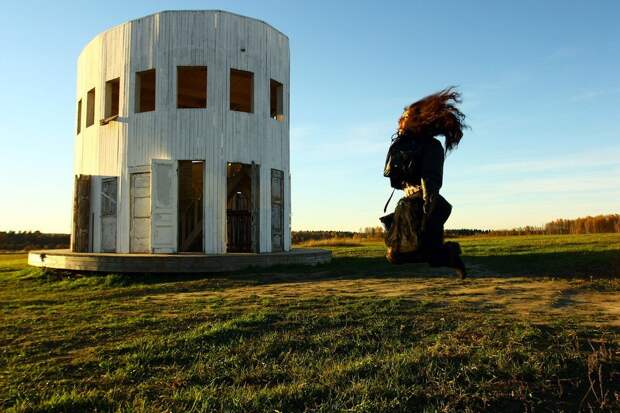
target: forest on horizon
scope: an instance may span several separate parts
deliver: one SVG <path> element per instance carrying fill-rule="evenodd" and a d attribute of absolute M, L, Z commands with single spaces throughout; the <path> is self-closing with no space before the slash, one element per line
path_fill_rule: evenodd
<path fill-rule="evenodd" d="M 445 236 L 450 238 L 457 237 L 483 235 L 493 236 L 530 235 L 588 234 L 597 233 L 620 233 L 620 214 L 608 214 L 571 219 L 557 219 L 542 226 L 528 226 L 510 229 L 496 230 L 468 229 L 445 229 Z M 384 231 L 382 226 L 361 228 L 358 232 L 346 231 L 292 231 L 292 243 L 298 243 L 306 241 L 336 238 L 382 239 Z"/>
<path fill-rule="evenodd" d="M 535 226 L 528 226 L 504 230 L 458 229 L 445 229 L 445 237 L 458 237 L 482 235 L 497 236 L 522 235 L 541 235 L 611 233 L 620 233 L 620 214 L 608 214 L 572 219 L 557 219 L 539 227 Z M 11 251 L 26 251 L 34 249 L 56 249 L 69 247 L 70 234 L 61 234 L 43 233 L 39 231 L 0 231 L 0 250 Z M 292 231 L 292 240 L 294 244 L 307 241 L 337 238 L 383 239 L 383 227 L 364 227 L 358 231 L 303 231 Z"/>

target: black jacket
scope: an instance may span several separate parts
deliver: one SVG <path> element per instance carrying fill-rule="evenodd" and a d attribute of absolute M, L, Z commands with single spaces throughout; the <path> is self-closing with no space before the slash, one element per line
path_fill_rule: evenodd
<path fill-rule="evenodd" d="M 390 177 L 391 186 L 397 189 L 403 189 L 407 186 L 421 186 L 424 200 L 426 205 L 430 205 L 437 196 L 442 185 L 443 176 L 444 150 L 439 140 L 433 137 L 424 136 L 416 137 L 405 133 L 398 136 L 392 144 L 388 153 L 384 175 Z"/>
<path fill-rule="evenodd" d="M 444 151 L 443 147 L 439 141 L 434 138 L 418 138 L 422 141 L 419 156 L 419 182 L 407 182 L 414 185 L 421 185 L 423 192 L 424 204 L 430 207 L 435 201 L 442 186 L 443 177 Z"/>

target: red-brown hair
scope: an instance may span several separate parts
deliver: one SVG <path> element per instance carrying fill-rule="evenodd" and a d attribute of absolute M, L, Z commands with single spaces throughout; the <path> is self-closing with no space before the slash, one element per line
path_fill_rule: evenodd
<path fill-rule="evenodd" d="M 463 135 L 463 129 L 467 128 L 464 122 L 466 116 L 455 106 L 461 103 L 461 94 L 453 87 L 449 87 L 434 94 L 427 96 L 422 99 L 417 101 L 406 107 L 398 122 L 399 132 L 406 131 L 415 135 L 424 135 L 433 137 L 441 135 L 445 137 L 445 144 L 446 152 L 450 151 L 457 147 Z"/>

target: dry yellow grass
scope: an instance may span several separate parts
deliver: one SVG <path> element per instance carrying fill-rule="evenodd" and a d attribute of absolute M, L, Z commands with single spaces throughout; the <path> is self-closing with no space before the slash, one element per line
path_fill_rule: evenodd
<path fill-rule="evenodd" d="M 355 247 L 363 245 L 361 240 L 353 238 L 329 238 L 331 239 L 315 240 L 306 241 L 296 245 L 300 247 Z"/>
<path fill-rule="evenodd" d="M 620 327 L 620 291 L 593 291 L 587 288 L 589 282 L 584 280 L 515 278 L 489 277 L 473 279 L 463 283 L 455 279 L 439 277 L 402 278 L 368 277 L 364 279 L 330 279 L 233 287 L 221 292 L 203 291 L 165 293 L 154 296 L 152 300 L 164 306 L 174 306 L 181 302 L 205 302 L 216 298 L 226 301 L 242 301 L 248 297 L 256 297 L 249 307 L 260 307 L 262 300 L 282 304 L 292 300 L 298 302 L 317 300 L 333 296 L 363 299 L 401 299 L 419 301 L 434 301 L 449 304 L 461 304 L 473 311 L 485 310 L 527 319 L 534 316 L 538 321 L 550 322 L 559 318 L 574 317 L 586 320 L 585 324 L 595 327 Z"/>

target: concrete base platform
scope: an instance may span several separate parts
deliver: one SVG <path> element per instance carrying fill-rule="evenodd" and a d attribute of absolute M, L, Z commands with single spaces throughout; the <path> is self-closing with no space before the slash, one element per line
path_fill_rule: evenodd
<path fill-rule="evenodd" d="M 28 256 L 28 265 L 53 269 L 115 273 L 211 273 L 240 270 L 251 267 L 268 267 L 278 265 L 314 265 L 331 262 L 331 252 L 323 249 L 294 249 L 289 252 L 255 254 L 251 253 L 205 254 L 132 254 L 110 253 L 75 253 L 68 250 L 45 250 L 31 251 Z"/>

